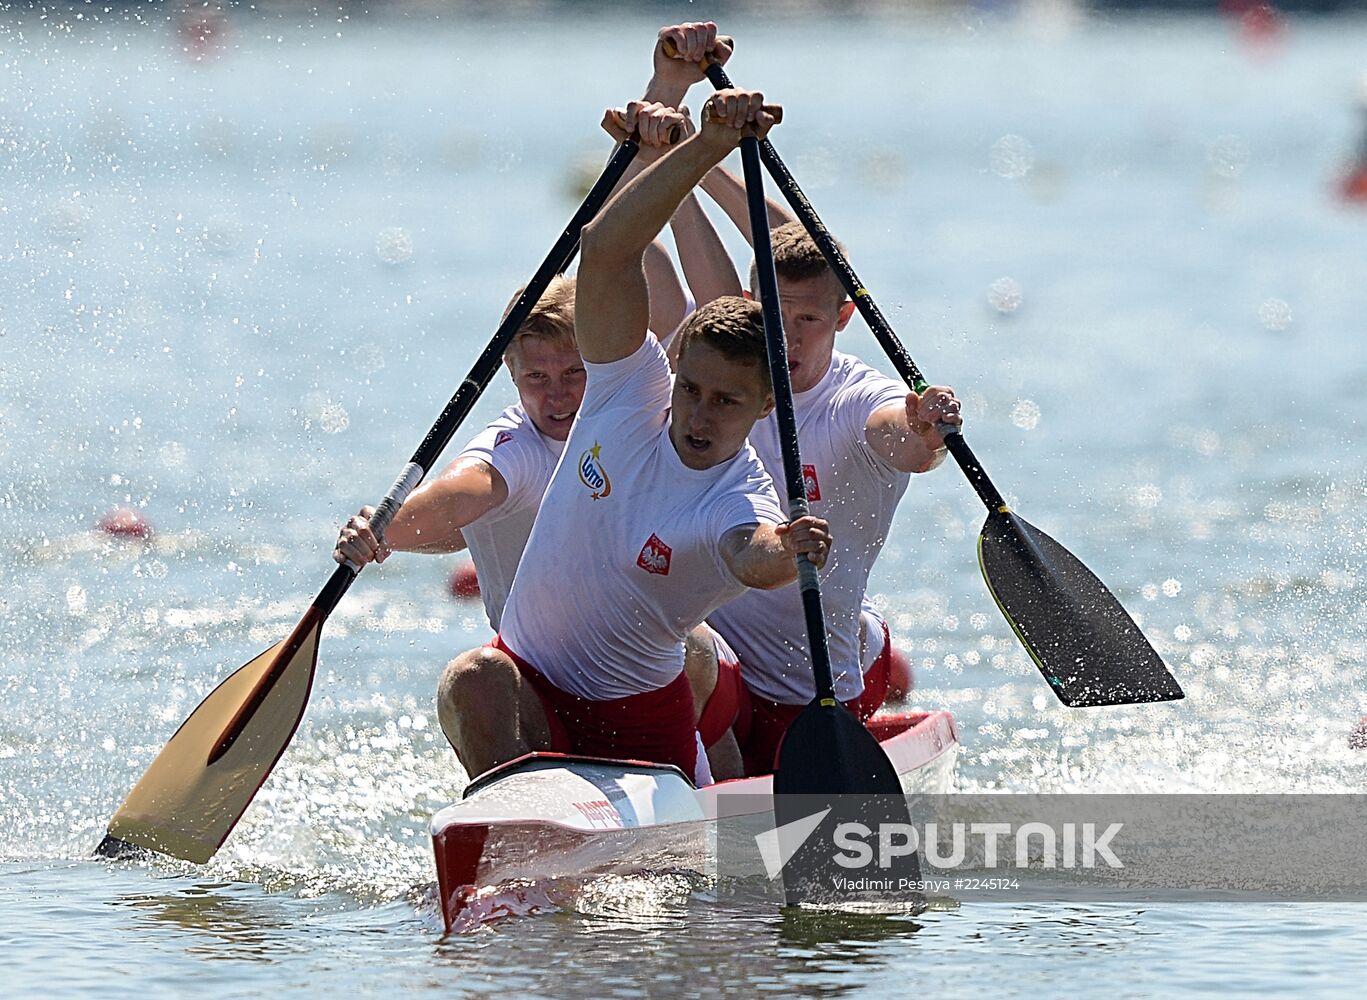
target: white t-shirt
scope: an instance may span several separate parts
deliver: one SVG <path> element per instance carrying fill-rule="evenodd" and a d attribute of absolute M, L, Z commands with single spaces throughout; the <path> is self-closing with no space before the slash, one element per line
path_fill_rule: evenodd
<path fill-rule="evenodd" d="M 881 407 L 904 402 L 909 389 L 851 356 L 836 352 L 827 373 L 815 387 L 795 396 L 795 412 L 810 511 L 829 522 L 833 548 L 820 577 L 836 695 L 843 702 L 859 696 L 863 689 L 859 644 L 860 611 L 870 570 L 885 541 L 897 503 L 905 491 L 910 477 L 898 471 L 868 446 L 864 430 L 870 416 Z M 798 585 L 794 584 L 770 591 L 751 590 L 709 616 L 709 622 L 739 654 L 746 686 L 764 698 L 787 704 L 802 704 L 814 696 L 809 643 Z M 783 466 L 775 414 L 755 424 L 749 439 L 762 460 L 781 483 Z"/>
<path fill-rule="evenodd" d="M 500 632 L 504 641 L 561 689 L 592 700 L 614 699 L 660 688 L 681 674 L 684 636 L 723 603 L 748 589 L 729 572 L 720 552 L 721 537 L 736 526 L 783 522 L 785 518 L 769 476 L 748 443 L 731 459 L 705 471 L 684 466 L 668 436 L 672 379 L 665 352 L 649 334 L 641 348 L 629 357 L 609 364 L 587 364 L 587 388 L 561 462 L 546 493 L 507 603 Z"/>
<path fill-rule="evenodd" d="M 464 527 L 463 533 L 476 566 L 482 598 L 491 627 L 498 630 L 508 594 L 541 501 L 565 444 L 541 433 L 519 403 L 507 408 L 465 447 L 458 458 L 478 458 L 496 469 L 507 484 L 508 496 L 504 502 Z"/>

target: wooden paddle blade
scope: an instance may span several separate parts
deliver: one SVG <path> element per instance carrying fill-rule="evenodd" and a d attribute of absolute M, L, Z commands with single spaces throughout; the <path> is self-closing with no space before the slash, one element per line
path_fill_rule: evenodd
<path fill-rule="evenodd" d="M 1171 701 L 1185 696 L 1166 666 L 1120 603 L 1094 574 L 1055 540 L 1014 513 L 992 512 L 979 535 L 979 563 L 992 596 L 1060 700 L 1071 708 Z"/>
<path fill-rule="evenodd" d="M 814 699 L 791 724 L 780 747 L 774 781 L 775 795 L 877 794 L 900 795 L 902 790 L 896 771 L 878 740 L 847 710 L 837 705 L 823 705 Z"/>
<path fill-rule="evenodd" d="M 127 853 L 132 845 L 196 863 L 206 863 L 223 843 L 289 743 L 303 715 L 311 689 L 323 616 L 312 607 L 289 637 L 236 670 L 197 707 L 158 755 L 110 822 L 107 836 L 96 853 L 112 858 Z M 211 764 L 211 751 L 261 683 L 272 673 L 276 677 L 230 747 Z"/>

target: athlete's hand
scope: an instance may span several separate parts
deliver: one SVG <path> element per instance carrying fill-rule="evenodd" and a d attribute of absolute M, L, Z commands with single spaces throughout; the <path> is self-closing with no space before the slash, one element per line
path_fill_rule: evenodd
<path fill-rule="evenodd" d="M 906 399 L 907 418 L 912 431 L 923 437 L 932 436 L 937 439 L 941 437 L 935 425 L 941 423 L 957 427 L 962 426 L 961 404 L 951 388 L 943 386 L 928 386 L 924 393 L 910 392 Z"/>
<path fill-rule="evenodd" d="M 340 564 L 349 561 L 358 566 L 363 566 L 370 562 L 382 563 L 391 554 L 391 550 L 377 539 L 370 526 L 370 518 L 374 517 L 375 507 L 363 506 L 357 515 L 353 515 L 341 530 L 333 555 L 335 560 Z"/>
<path fill-rule="evenodd" d="M 732 53 L 731 43 L 720 39 L 714 21 L 690 22 L 662 27 L 658 33 L 653 58 L 655 81 L 685 90 L 706 77 L 701 64 L 703 58 L 724 65 Z M 666 50 L 665 41 L 671 42 L 676 54 L 671 55 Z"/>
<path fill-rule="evenodd" d="M 800 554 L 807 556 L 817 569 L 823 568 L 829 555 L 831 540 L 828 521 L 811 515 L 806 515 L 793 522 L 777 526 L 775 530 L 786 550 L 795 557 Z"/>
<path fill-rule="evenodd" d="M 701 137 L 711 145 L 728 151 L 737 147 L 742 137 L 753 136 L 762 140 L 781 114 L 781 109 L 774 107 L 766 110 L 763 94 L 758 91 L 730 89 L 716 92 L 708 100 L 703 110 Z"/>
<path fill-rule="evenodd" d="M 623 108 L 610 108 L 605 111 L 601 126 L 619 145 L 635 132 L 640 145 L 640 156 L 647 161 L 657 158 L 670 144 L 670 138 L 675 129 L 679 130 L 680 139 L 694 131 L 687 108 L 675 109 L 657 102 L 631 101 Z"/>

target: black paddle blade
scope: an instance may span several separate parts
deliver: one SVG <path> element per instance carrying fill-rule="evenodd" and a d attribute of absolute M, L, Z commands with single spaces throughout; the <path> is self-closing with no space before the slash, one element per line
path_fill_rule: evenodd
<path fill-rule="evenodd" d="M 1055 540 L 1014 513 L 991 512 L 979 536 L 979 563 L 992 596 L 1059 699 L 1068 707 L 1091 707 L 1169 701 L 1185 697 L 1164 663 L 1119 602 L 1092 572 Z"/>
<path fill-rule="evenodd" d="M 780 748 L 774 780 L 775 795 L 875 794 L 898 795 L 903 793 L 895 769 L 875 737 L 846 708 L 836 705 L 827 706 L 813 700 L 789 727 Z"/>
<path fill-rule="evenodd" d="M 887 887 L 920 884 L 920 865 L 913 849 L 898 854 L 894 871 L 870 865 L 856 872 L 837 859 L 840 828 L 859 829 L 873 839 L 885 836 L 884 831 L 910 829 L 910 809 L 894 767 L 874 736 L 846 708 L 813 700 L 790 726 L 781 747 L 774 782 L 775 832 L 787 904 L 837 908 L 888 901 Z M 870 895 L 866 889 L 848 889 L 848 877 L 860 875 L 893 880 Z M 891 897 L 918 912 L 925 904 L 917 891 L 905 890 Z"/>

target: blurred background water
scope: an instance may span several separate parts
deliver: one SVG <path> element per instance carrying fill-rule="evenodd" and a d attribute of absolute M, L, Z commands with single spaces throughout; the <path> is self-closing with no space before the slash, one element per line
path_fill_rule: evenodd
<path fill-rule="evenodd" d="M 919 917 L 809 921 L 738 907 L 677 876 L 603 883 L 566 911 L 442 941 L 425 823 L 465 782 L 437 727 L 431 695 L 441 664 L 488 634 L 479 607 L 446 597 L 452 559 L 400 557 L 366 572 L 327 624 L 315 692 L 300 733 L 225 848 L 210 865 L 109 865 L 88 859 L 110 815 L 179 722 L 227 672 L 285 634 L 329 573 L 336 526 L 385 490 L 481 350 L 511 292 L 537 265 L 608 152 L 600 112 L 640 93 L 656 28 L 670 20 L 714 16 L 739 40 L 730 75 L 788 108 L 774 141 L 927 375 L 964 396 L 973 446 L 1016 508 L 1081 556 L 1132 610 L 1189 694 L 1178 704 L 1072 712 L 1057 705 L 991 603 L 973 557 L 981 507 L 952 465 L 913 482 L 872 586 L 917 674 L 916 704 L 953 710 L 964 738 L 960 788 L 1044 791 L 1364 791 L 1363 758 L 1346 737 L 1367 708 L 1363 548 L 1367 207 L 1337 197 L 1365 120 L 1356 102 L 1367 20 L 1351 9 L 1336 16 L 1133 16 L 1044 3 L 860 7 L 841 18 L 789 7 L 548 5 L 276 6 L 181 15 L 167 4 L 0 5 L 0 503 L 10 527 L 0 542 L 0 994 L 318 991 L 574 995 L 891 992 L 923 981 L 941 995 L 1050 995 L 1081 984 L 1116 995 L 1340 990 L 1367 942 L 1361 908 L 1325 905 L 974 905 Z M 94 533 L 102 514 L 136 508 L 156 529 L 148 542 Z M 513 396 L 501 375 L 471 419 L 472 432 Z M 858 322 L 841 345 L 890 370 Z"/>

